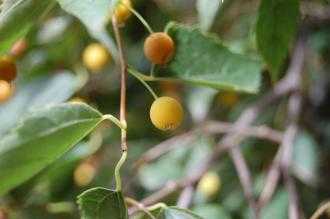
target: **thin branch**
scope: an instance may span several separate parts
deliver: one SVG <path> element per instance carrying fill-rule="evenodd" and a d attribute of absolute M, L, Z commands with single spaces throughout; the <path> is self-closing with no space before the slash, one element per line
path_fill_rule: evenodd
<path fill-rule="evenodd" d="M 121 88 L 120 107 L 120 122 L 126 125 L 126 82 L 127 66 L 125 57 L 123 47 L 122 41 L 119 28 L 115 14 L 113 14 L 112 18 L 112 22 L 115 34 L 116 39 L 118 46 L 119 56 L 121 67 Z M 127 149 L 127 133 L 125 129 L 121 129 L 121 147 L 122 151 L 126 151 Z"/>
<path fill-rule="evenodd" d="M 182 208 L 189 208 L 190 205 L 193 199 L 195 191 L 195 187 L 194 185 L 190 185 L 186 187 L 185 187 L 180 196 L 177 202 L 176 206 Z"/>
<path fill-rule="evenodd" d="M 233 161 L 239 177 L 243 190 L 245 196 L 248 202 L 250 207 L 252 210 L 254 214 L 254 218 L 259 218 L 259 211 L 258 213 L 256 198 L 253 192 L 253 188 L 252 183 L 250 172 L 247 165 L 245 160 L 239 148 L 240 147 L 232 147 L 234 148 L 230 148 L 229 153 Z"/>
<path fill-rule="evenodd" d="M 330 209 L 330 201 L 327 202 L 317 209 L 311 217 L 310 219 L 318 219 L 323 213 L 329 209 Z"/>
<path fill-rule="evenodd" d="M 301 107 L 301 94 L 297 92 L 293 93 L 289 99 L 288 114 L 289 124 L 284 134 L 283 142 L 279 148 L 274 160 L 269 171 L 264 189 L 260 197 L 258 205 L 259 209 L 263 207 L 268 203 L 276 189 L 280 176 L 280 169 L 287 169 L 292 159 L 293 147 L 294 140 L 298 132 L 298 120 L 300 115 Z M 294 90 L 299 90 L 302 81 L 301 77 L 303 70 L 306 56 L 305 45 L 305 39 L 300 39 L 297 43 L 296 47 L 294 51 L 293 58 L 289 69 L 289 73 L 292 77 L 291 85 Z"/>
<path fill-rule="evenodd" d="M 139 202 L 134 199 L 127 197 L 123 198 L 125 199 L 125 202 L 131 205 L 136 207 L 140 210 L 144 212 L 148 217 L 152 219 L 156 219 L 148 209 L 146 208 L 145 207 L 142 203 Z"/>
<path fill-rule="evenodd" d="M 183 134 L 177 135 L 153 147 L 144 153 L 140 158 L 137 163 L 139 165 L 151 162 L 169 151 L 173 147 L 175 143 L 181 141 L 185 141 L 189 142 L 196 138 L 196 137 L 202 133 L 213 134 L 221 134 L 226 133 L 237 134 L 264 139 L 278 143 L 282 143 L 283 135 L 280 131 L 275 130 L 263 125 L 258 127 L 251 126 L 239 127 L 234 124 L 230 123 L 213 121 L 209 121 L 194 129 Z"/>
<path fill-rule="evenodd" d="M 292 219 L 299 219 L 299 210 L 298 197 L 296 187 L 293 179 L 289 170 L 288 169 L 283 171 L 287 189 L 289 196 L 289 218 Z"/>

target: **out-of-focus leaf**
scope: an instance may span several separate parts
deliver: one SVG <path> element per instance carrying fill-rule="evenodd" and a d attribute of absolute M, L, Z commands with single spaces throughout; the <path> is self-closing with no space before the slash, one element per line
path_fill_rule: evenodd
<path fill-rule="evenodd" d="M 111 53 L 114 58 L 117 59 L 117 50 L 115 45 L 112 39 L 108 35 L 104 27 L 111 17 L 111 15 L 116 5 L 117 1 L 113 0 L 100 0 L 96 1 L 92 0 L 78 0 L 80 1 L 72 0 L 57 0 L 63 9 L 70 14 L 78 18 L 87 28 L 91 36 L 100 41 L 106 46 Z"/>
<path fill-rule="evenodd" d="M 261 214 L 261 219 L 279 219 L 279 218 L 283 219 L 287 219 L 288 217 L 288 207 L 289 203 L 287 191 L 286 191 L 282 188 L 283 189 L 279 189 L 272 199 L 264 209 L 262 209 Z"/>
<path fill-rule="evenodd" d="M 93 188 L 86 191 L 78 196 L 78 203 L 80 208 L 82 212 L 82 219 L 128 219 L 128 213 L 122 193 L 119 191 L 110 190 L 105 188 Z"/>
<path fill-rule="evenodd" d="M 292 163 L 292 170 L 296 177 L 297 177 L 305 183 L 312 185 L 316 185 L 315 184 L 317 180 L 319 163 L 318 149 L 318 145 L 316 141 L 311 134 L 306 131 L 302 131 L 297 137 L 294 148 L 294 155 Z"/>
<path fill-rule="evenodd" d="M 204 219 L 191 211 L 187 209 L 183 209 L 175 207 L 167 207 L 162 210 L 157 217 L 159 219 Z"/>
<path fill-rule="evenodd" d="M 70 17 L 66 16 L 59 16 L 46 21 L 42 26 L 39 31 L 38 34 L 38 42 L 42 44 L 46 44 L 49 43 L 54 42 L 60 38 L 63 33 L 67 30 L 71 21 Z"/>
<path fill-rule="evenodd" d="M 190 89 L 188 93 L 187 101 L 187 105 L 191 114 L 193 119 L 197 122 L 201 122 L 202 121 L 206 118 L 207 114 L 208 113 L 211 106 L 212 101 L 215 96 L 217 92 L 216 90 L 208 88 L 195 87 L 191 89 Z"/>
<path fill-rule="evenodd" d="M 156 190 L 162 188 L 169 181 L 173 180 L 180 179 L 183 173 L 182 165 L 181 164 L 179 160 L 175 159 L 170 156 L 166 155 L 161 158 L 155 162 L 142 167 L 140 170 L 139 175 L 139 180 L 143 187 L 149 190 Z"/>
<path fill-rule="evenodd" d="M 176 51 L 174 57 L 165 70 L 159 72 L 156 79 L 166 79 L 179 80 L 204 86 L 220 89 L 248 92 L 254 93 L 258 91 L 260 83 L 260 74 L 262 66 L 259 61 L 242 55 L 233 53 L 220 43 L 219 39 L 214 36 L 210 36 L 203 33 L 197 28 L 189 27 L 172 22 L 168 24 L 166 29 L 168 33 L 174 40 L 176 47 Z"/>
<path fill-rule="evenodd" d="M 193 208 L 193 211 L 197 214 L 206 219 L 231 219 L 230 215 L 219 205 L 215 204 L 206 204 L 202 205 L 199 205 Z"/>
<path fill-rule="evenodd" d="M 276 80 L 279 76 L 280 71 L 284 61 L 288 54 L 288 50 L 289 44 L 293 37 L 296 30 L 299 17 L 299 0 L 262 0 L 259 7 L 258 12 L 258 16 L 256 26 L 256 37 L 257 45 L 258 49 L 271 70 L 273 80 Z"/>
<path fill-rule="evenodd" d="M 197 0 L 196 2 L 196 6 L 198 14 L 198 18 L 200 27 L 205 31 L 208 31 L 210 28 L 215 18 L 219 8 L 223 1 L 224 0 Z"/>
<path fill-rule="evenodd" d="M 23 37 L 39 19 L 49 11 L 55 4 L 55 0 L 39 1 L 41 0 L 15 0 L 14 3 L 5 8 L 5 10 L 0 13 L 0 57 L 10 50 L 10 48 L 14 45 L 16 41 Z"/>
<path fill-rule="evenodd" d="M 31 82 L 22 87 L 23 88 L 18 87 L 15 95 L 11 100 L 4 104 L 0 105 L 0 136 L 7 132 L 25 113 L 34 108 L 42 107 L 47 104 L 54 104 L 59 103 L 65 101 L 73 95 L 79 87 L 77 79 L 71 73 L 67 72 L 62 72 L 55 75 L 51 77 L 38 79 Z"/>
<path fill-rule="evenodd" d="M 102 115 L 92 108 L 84 104 L 62 104 L 51 106 L 31 112 L 21 123 L 7 135 L 0 140 L 0 196 L 32 177 L 48 165 L 60 157 L 70 149 L 94 128 L 98 124 L 102 121 Z"/>

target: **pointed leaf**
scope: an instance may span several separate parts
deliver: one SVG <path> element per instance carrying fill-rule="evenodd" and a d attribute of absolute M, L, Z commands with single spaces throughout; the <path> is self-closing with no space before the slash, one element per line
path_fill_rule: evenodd
<path fill-rule="evenodd" d="M 273 80 L 276 80 L 279 76 L 280 71 L 284 61 L 288 54 L 288 49 L 290 41 L 291 41 L 296 30 L 299 17 L 299 0 L 262 0 L 258 10 L 258 16 L 256 26 L 256 36 L 257 46 L 259 51 L 268 65 L 271 71 Z"/>
<path fill-rule="evenodd" d="M 105 25 L 109 20 L 117 2 L 116 0 L 78 0 L 80 1 L 72 0 L 57 0 L 62 8 L 68 13 L 78 18 L 87 28 L 91 36 L 100 41 L 108 48 L 114 58 L 116 59 L 117 53 L 115 44 L 111 38 L 107 36 L 107 33 L 105 29 Z"/>
<path fill-rule="evenodd" d="M 22 87 L 18 87 L 15 95 L 11 99 L 11 100 L 4 104 L 0 104 L 0 136 L 7 132 L 18 120 L 20 118 L 31 109 L 41 107 L 47 104 L 51 104 L 60 103 L 66 100 L 72 96 L 72 94 L 76 92 L 79 87 L 78 85 L 78 81 L 71 72 L 63 72 L 57 73 L 53 76 L 49 77 L 45 77 L 34 80 L 28 83 Z"/>
<path fill-rule="evenodd" d="M 62 104 L 51 106 L 32 112 L 14 129 L 6 136 L 0 140 L 0 196 L 32 177 L 48 165 L 60 157 L 82 139 L 86 135 L 98 124 L 102 121 L 102 115 L 87 105 L 83 104 Z"/>
<path fill-rule="evenodd" d="M 18 0 L 10 2 L 14 2 L 4 9 L 0 14 L 0 57 L 10 50 L 14 43 L 26 34 L 36 22 L 54 6 L 55 1 L 53 0 L 42 1 L 38 0 Z"/>
<path fill-rule="evenodd" d="M 128 213 L 122 193 L 119 191 L 110 190 L 105 188 L 93 188 L 86 191 L 78 196 L 78 201 L 79 207 L 82 212 L 82 219 L 128 219 Z"/>
<path fill-rule="evenodd" d="M 173 38 L 176 46 L 176 50 L 174 58 L 163 72 L 157 73 L 160 79 L 165 78 L 183 81 L 213 88 L 249 92 L 257 92 L 260 84 L 260 74 L 262 66 L 260 62 L 254 59 L 233 53 L 220 43 L 219 39 L 214 36 L 210 36 L 203 33 L 197 28 L 188 27 L 171 22 L 167 27 L 168 34 Z"/>

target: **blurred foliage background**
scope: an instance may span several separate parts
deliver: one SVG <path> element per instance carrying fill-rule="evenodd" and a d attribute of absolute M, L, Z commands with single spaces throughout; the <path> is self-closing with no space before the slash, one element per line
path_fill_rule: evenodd
<path fill-rule="evenodd" d="M 265 70 L 259 94 L 249 94 L 221 91 L 184 84 L 165 82 L 151 82 L 150 84 L 160 96 L 172 96 L 181 101 L 185 110 L 184 124 L 177 130 L 170 132 L 161 132 L 153 127 L 149 118 L 149 107 L 154 99 L 137 79 L 128 74 L 127 97 L 127 108 L 129 160 L 125 165 L 123 173 L 124 190 L 126 195 L 139 200 L 165 186 L 167 182 L 191 175 L 201 163 L 212 154 L 220 135 L 198 133 L 190 139 L 177 140 L 169 152 L 152 162 L 141 165 L 137 162 L 144 152 L 162 141 L 192 129 L 209 120 L 233 122 L 246 107 L 255 102 L 264 92 L 272 87 L 269 73 Z M 46 104 L 69 101 L 73 98 L 77 101 L 83 101 L 105 114 L 119 115 L 120 81 L 120 74 L 113 61 L 109 61 L 105 69 L 95 72 L 86 72 L 82 66 L 81 60 L 82 52 L 86 46 L 95 41 L 90 36 L 81 22 L 64 12 L 57 6 L 31 30 L 24 39 L 24 48 L 17 58 L 18 76 L 14 84 L 14 94 L 9 100 L 0 104 L 0 133 L 3 133 L 15 124 L 26 111 Z M 0 218 L 48 218 L 78 218 L 79 214 L 76 205 L 76 196 L 88 188 L 97 186 L 114 187 L 114 167 L 120 156 L 120 131 L 110 123 L 104 122 L 87 138 L 59 160 L 0 200 Z M 304 79 L 304 95 L 303 116 L 300 121 L 302 129 L 295 143 L 295 150 L 293 162 L 293 172 L 296 179 L 300 201 L 306 218 L 310 216 L 319 205 L 330 198 L 330 83 L 330 30 L 329 20 L 320 22 L 317 18 L 301 15 L 314 27 L 308 41 L 308 56 Z M 218 185 L 215 191 L 208 191 L 198 186 L 190 208 L 207 219 L 230 219 L 249 218 L 249 211 L 234 167 L 230 159 L 226 154 L 208 173 L 213 186 Z M 226 0 L 220 8 L 210 29 L 212 33 L 218 35 L 223 43 L 232 51 L 257 57 L 254 32 L 258 1 Z M 198 24 L 199 20 L 195 0 L 133 0 L 134 7 L 149 23 L 155 31 L 161 31 L 170 19 L 186 24 Z M 267 171 L 278 147 L 276 144 L 263 140 L 248 138 L 240 145 L 252 173 L 255 194 L 260 194 L 264 184 Z M 151 66 L 143 54 L 143 43 L 148 33 L 139 21 L 133 15 L 121 29 L 128 63 L 143 72 L 148 73 Z M 262 219 L 287 219 L 288 196 L 285 188 L 281 183 L 270 203 L 262 212 Z M 280 103 L 272 107 L 258 117 L 257 124 L 265 124 L 277 130 L 285 130 L 287 119 L 283 112 L 288 101 L 283 98 Z M 320 7 L 329 7 L 328 0 L 300 1 Z M 170 205 L 175 205 L 180 193 L 175 193 L 163 201 Z M 113 31 L 110 21 L 106 29 L 113 35 Z M 330 209 L 328 215 L 322 218 L 330 218 Z"/>

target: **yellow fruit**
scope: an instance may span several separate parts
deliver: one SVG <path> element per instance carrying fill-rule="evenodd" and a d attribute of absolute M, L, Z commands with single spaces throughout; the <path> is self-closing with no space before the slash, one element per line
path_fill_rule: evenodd
<path fill-rule="evenodd" d="M 7 101 L 12 95 L 14 90 L 10 83 L 6 82 L 8 81 L 0 80 L 0 103 Z"/>
<path fill-rule="evenodd" d="M 0 80 L 4 80 L 8 82 L 10 82 L 16 78 L 17 70 L 16 65 L 13 60 L 13 59 L 8 56 L 4 56 L 0 61 Z"/>
<path fill-rule="evenodd" d="M 150 109 L 150 117 L 153 124 L 153 125 L 159 129 L 164 131 L 176 129 L 181 123 L 183 119 L 183 110 L 180 103 L 176 100 L 174 98 L 168 97 L 160 97 L 155 100 L 152 104 L 151 108 Z"/>
<path fill-rule="evenodd" d="M 131 16 L 131 12 L 126 5 L 130 7 L 132 7 L 132 5 L 131 0 L 122 0 L 121 3 L 119 3 L 115 10 L 115 15 L 118 23 L 121 24 L 122 24 L 127 21 L 130 16 Z"/>
<path fill-rule="evenodd" d="M 109 61 L 110 57 L 109 53 L 107 51 L 101 44 L 97 43 L 93 43 L 89 45 L 84 49 L 82 58 L 83 60 L 84 65 L 89 69 L 95 71 L 101 70 L 106 64 Z"/>
<path fill-rule="evenodd" d="M 219 176 L 214 172 L 210 172 L 212 171 L 208 172 L 202 177 L 197 186 L 197 190 L 204 194 L 208 197 L 211 198 L 219 192 L 221 185 L 221 180 Z"/>
<path fill-rule="evenodd" d="M 146 57 L 153 63 L 162 65 L 170 61 L 174 55 L 175 51 L 175 45 L 171 37 L 166 34 L 166 33 L 161 32 L 157 32 L 149 35 L 146 39 L 144 43 L 144 52 Z"/>
<path fill-rule="evenodd" d="M 74 181 L 77 186 L 82 187 L 86 186 L 91 183 L 96 173 L 96 170 L 94 166 L 89 163 L 82 162 L 84 163 L 79 164 L 77 168 L 75 169 L 74 174 Z"/>
<path fill-rule="evenodd" d="M 239 95 L 237 93 L 233 92 L 223 92 L 219 94 L 219 100 L 222 106 L 226 107 L 224 108 L 229 108 L 235 105 L 239 100 Z"/>

